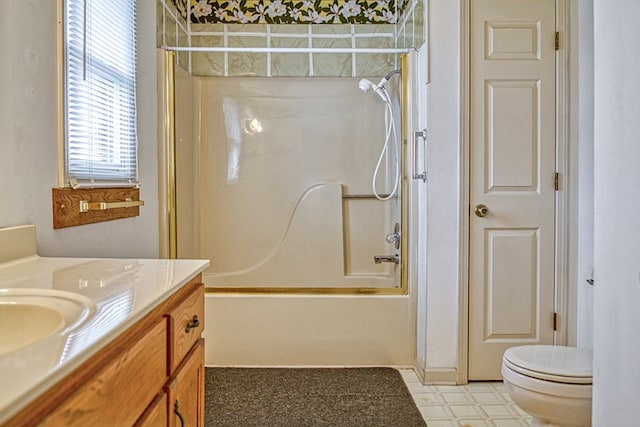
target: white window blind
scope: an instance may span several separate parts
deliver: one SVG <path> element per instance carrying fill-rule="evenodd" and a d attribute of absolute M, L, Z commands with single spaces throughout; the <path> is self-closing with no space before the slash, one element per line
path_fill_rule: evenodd
<path fill-rule="evenodd" d="M 136 76 L 136 0 L 65 0 L 65 149 L 65 179 L 74 186 L 122 186 L 137 185 Z"/>

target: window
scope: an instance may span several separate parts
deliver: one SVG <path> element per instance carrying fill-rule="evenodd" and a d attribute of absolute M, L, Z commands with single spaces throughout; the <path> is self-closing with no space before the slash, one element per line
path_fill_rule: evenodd
<path fill-rule="evenodd" d="M 64 143 L 64 182 L 74 187 L 118 187 L 137 186 L 136 81 L 136 0 L 64 0 Z"/>

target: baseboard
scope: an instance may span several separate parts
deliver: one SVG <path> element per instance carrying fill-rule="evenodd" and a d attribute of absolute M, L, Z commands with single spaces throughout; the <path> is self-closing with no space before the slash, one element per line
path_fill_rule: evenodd
<path fill-rule="evenodd" d="M 453 368 L 431 368 L 433 369 L 416 370 L 416 372 L 423 385 L 456 385 L 457 383 L 458 374 L 457 369 Z"/>

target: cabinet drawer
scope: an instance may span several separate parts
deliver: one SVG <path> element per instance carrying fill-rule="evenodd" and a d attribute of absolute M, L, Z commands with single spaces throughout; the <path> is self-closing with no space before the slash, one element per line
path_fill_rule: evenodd
<path fill-rule="evenodd" d="M 124 352 L 112 360 L 89 381 L 83 384 L 65 401 L 47 417 L 42 421 L 41 426 L 129 426 L 133 424 L 166 381 L 166 325 L 164 321 L 160 321 L 142 336 L 131 336 L 130 347 L 124 346 Z"/>
<path fill-rule="evenodd" d="M 204 286 L 202 283 L 168 314 L 169 322 L 169 374 L 174 371 L 197 340 L 201 337 L 204 326 Z"/>

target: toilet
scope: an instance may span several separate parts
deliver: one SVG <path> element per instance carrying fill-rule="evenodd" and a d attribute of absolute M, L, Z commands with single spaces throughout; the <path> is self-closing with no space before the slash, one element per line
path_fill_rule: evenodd
<path fill-rule="evenodd" d="M 501 370 L 505 386 L 512 400 L 525 412 L 533 417 L 532 426 L 565 427 L 591 427 L 592 385 L 592 351 L 588 349 L 561 346 L 539 345 L 513 347 L 505 351 Z"/>

